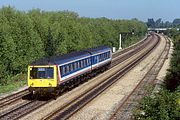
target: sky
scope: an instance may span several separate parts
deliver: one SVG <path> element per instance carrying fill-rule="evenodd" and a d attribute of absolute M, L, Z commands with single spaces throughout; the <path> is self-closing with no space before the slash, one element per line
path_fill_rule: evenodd
<path fill-rule="evenodd" d="M 11 6 L 18 10 L 27 11 L 32 9 L 36 9 L 38 8 L 44 11 L 62 11 L 67 10 L 75 12 L 79 14 L 79 16 L 84 17 L 89 17 L 93 18 L 104 17 L 111 19 L 129 19 L 136 18 L 142 21 L 147 21 L 148 18 L 154 18 L 154 20 L 156 20 L 161 17 L 163 21 L 168 21 L 172 22 L 175 18 L 180 18 L 180 0 L 0 0 L 0 9 L 4 6 Z"/>

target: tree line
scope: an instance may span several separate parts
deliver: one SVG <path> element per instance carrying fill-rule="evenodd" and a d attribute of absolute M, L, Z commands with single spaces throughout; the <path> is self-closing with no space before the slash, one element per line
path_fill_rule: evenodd
<path fill-rule="evenodd" d="M 17 76 L 21 74 L 25 74 L 27 71 L 27 65 L 33 61 L 43 57 L 65 54 L 71 52 L 102 45 L 106 45 L 110 47 L 114 46 L 118 49 L 119 32 L 131 32 L 133 28 L 135 34 L 132 36 L 126 36 L 125 46 L 139 40 L 139 37 L 145 34 L 147 30 L 147 26 L 142 22 L 136 19 L 128 20 L 115 20 L 104 18 L 93 18 L 79 17 L 78 13 L 67 11 L 60 11 L 52 12 L 42 11 L 39 9 L 35 9 L 28 11 L 19 11 L 14 8 L 10 7 L 2 7 L 0 10 L 0 73 L 0 85 L 11 84 L 13 76 Z"/>
<path fill-rule="evenodd" d="M 149 18 L 147 22 L 146 23 L 149 28 L 180 28 L 180 18 L 177 18 L 172 21 L 174 22 L 165 21 L 164 23 L 161 18 L 160 18 L 156 20 L 152 19 L 154 18 Z"/>

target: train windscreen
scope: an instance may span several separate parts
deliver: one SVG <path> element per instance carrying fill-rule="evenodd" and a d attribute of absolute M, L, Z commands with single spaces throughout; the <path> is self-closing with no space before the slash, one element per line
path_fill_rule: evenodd
<path fill-rule="evenodd" d="M 54 68 L 52 67 L 30 67 L 30 79 L 53 79 L 54 77 Z"/>

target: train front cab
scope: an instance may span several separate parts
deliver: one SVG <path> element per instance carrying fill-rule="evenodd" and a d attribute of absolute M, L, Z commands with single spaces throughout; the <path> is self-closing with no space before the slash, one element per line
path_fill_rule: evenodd
<path fill-rule="evenodd" d="M 38 92 L 43 93 L 50 92 L 54 91 L 57 86 L 57 69 L 56 65 L 49 65 L 51 66 L 47 65 L 49 66 L 28 66 L 28 83 L 29 91 L 32 92 Z"/>

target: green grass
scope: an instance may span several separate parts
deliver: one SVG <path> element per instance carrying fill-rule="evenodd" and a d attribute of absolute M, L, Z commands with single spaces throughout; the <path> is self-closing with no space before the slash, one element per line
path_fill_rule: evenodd
<path fill-rule="evenodd" d="M 21 87 L 25 86 L 27 84 L 27 80 L 24 78 L 28 78 L 26 76 L 26 74 L 21 75 L 23 74 L 18 74 L 18 75 L 11 77 L 7 78 L 7 83 L 4 85 L 0 85 L 0 96 L 2 94 L 11 92 L 17 90 Z"/>
<path fill-rule="evenodd" d="M 21 87 L 25 85 L 26 85 L 26 81 L 20 81 L 16 82 L 11 83 L 13 84 L 2 85 L 4 86 L 0 85 L 0 95 L 4 93 L 7 93 L 17 90 Z"/>

